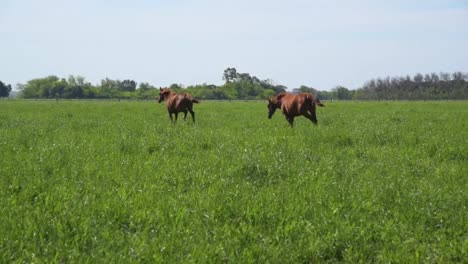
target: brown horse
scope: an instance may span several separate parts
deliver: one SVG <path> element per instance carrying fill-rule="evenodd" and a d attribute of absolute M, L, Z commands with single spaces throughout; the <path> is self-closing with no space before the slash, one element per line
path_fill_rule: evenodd
<path fill-rule="evenodd" d="M 187 110 L 191 115 L 194 123 L 195 121 L 195 113 L 193 110 L 193 103 L 199 103 L 199 100 L 193 98 L 192 95 L 185 93 L 177 94 L 171 90 L 167 88 L 160 88 L 159 98 L 158 102 L 160 103 L 165 100 L 171 122 L 176 123 L 179 111 L 184 113 L 184 121 L 186 120 Z M 173 119 L 172 114 L 176 115 L 175 116 L 175 121 Z"/>
<path fill-rule="evenodd" d="M 292 94 L 290 93 L 282 92 L 268 99 L 268 111 L 269 109 L 268 118 L 271 119 L 277 108 L 281 108 L 282 113 L 284 114 L 291 127 L 293 127 L 294 117 L 303 115 L 313 122 L 311 123 L 317 124 L 316 111 L 316 105 L 323 107 L 324 105 L 313 95 L 309 93 Z"/>

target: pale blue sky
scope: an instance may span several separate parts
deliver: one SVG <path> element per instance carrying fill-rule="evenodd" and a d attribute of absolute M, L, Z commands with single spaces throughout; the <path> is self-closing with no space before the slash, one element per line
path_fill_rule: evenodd
<path fill-rule="evenodd" d="M 207 83 L 222 84 L 222 74 L 225 68 L 234 67 L 240 72 L 247 72 L 261 79 L 270 79 L 291 89 L 304 85 L 327 91 L 340 84 L 353 90 L 372 78 L 420 73 L 468 71 L 468 0 L 396 0 L 392 1 L 374 0 L 284 0 L 201 0 L 197 1 L 183 0 L 161 1 L 139 0 L 118 1 L 104 0 L 0 0 L 0 80 L 9 84 L 24 83 L 31 79 L 54 75 L 61 77 L 81 75 L 94 84 L 107 77 L 113 79 L 132 79 L 138 82 L 147 82 L 156 86 L 167 86 L 173 83 L 188 85 Z"/>

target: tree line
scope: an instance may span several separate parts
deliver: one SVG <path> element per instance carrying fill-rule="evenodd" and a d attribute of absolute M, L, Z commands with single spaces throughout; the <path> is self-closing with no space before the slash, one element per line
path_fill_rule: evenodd
<path fill-rule="evenodd" d="M 408 75 L 403 77 L 390 77 L 373 79 L 367 82 L 361 87 L 355 90 L 350 90 L 345 87 L 341 86 L 336 87 L 330 91 L 320 91 L 311 87 L 303 86 L 294 90 L 297 92 L 310 92 L 316 94 L 319 99 L 338 100 L 468 100 L 468 73 L 456 72 L 451 74 L 447 73 L 442 73 L 438 74 L 434 73 L 423 75 L 419 73 L 412 77 Z"/>
<path fill-rule="evenodd" d="M 330 91 L 321 91 L 312 87 L 303 85 L 291 91 L 296 92 L 310 92 L 316 94 L 319 99 L 324 100 L 428 100 L 451 99 L 464 100 L 468 99 L 468 74 L 461 72 L 432 74 L 423 75 L 419 73 L 414 76 L 394 77 L 389 77 L 373 79 L 367 82 L 360 88 L 352 90 L 342 86 L 335 87 Z M 81 76 L 70 76 L 66 78 L 60 78 L 54 75 L 43 78 L 33 79 L 24 84 L 18 84 L 19 96 L 23 98 L 76 99 L 153 99 L 158 96 L 159 88 L 144 82 L 138 84 L 133 80 L 113 80 L 108 78 L 101 80 L 99 84 L 94 85 L 87 81 Z M 178 84 L 173 84 L 168 87 L 177 92 L 183 91 L 191 94 L 195 97 L 201 99 L 233 100 L 238 99 L 265 99 L 282 91 L 286 91 L 287 87 L 276 84 L 270 79 L 262 80 L 247 73 L 240 73 L 234 68 L 227 68 L 222 75 L 223 85 L 204 84 L 185 87 Z M 11 86 L 0 82 L 0 97 L 6 97 L 11 90 Z"/>
<path fill-rule="evenodd" d="M 464 100 L 468 99 L 468 73 L 456 72 L 451 74 L 447 73 L 442 73 L 438 74 L 434 73 L 423 75 L 419 73 L 412 77 L 408 76 L 400 77 L 387 77 L 383 79 L 373 79 L 365 83 L 361 88 L 356 90 L 353 95 L 355 99 L 370 100 L 422 100 L 453 99 Z"/>

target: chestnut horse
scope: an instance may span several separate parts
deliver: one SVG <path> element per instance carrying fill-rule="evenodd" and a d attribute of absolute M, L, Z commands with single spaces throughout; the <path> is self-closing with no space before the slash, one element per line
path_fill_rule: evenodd
<path fill-rule="evenodd" d="M 171 122 L 176 123 L 179 111 L 184 113 L 184 121 L 186 120 L 187 110 L 191 115 L 194 123 L 195 121 L 195 113 L 193 110 L 193 103 L 199 103 L 199 100 L 193 98 L 192 95 L 185 93 L 177 94 L 170 89 L 166 88 L 160 88 L 159 98 L 158 102 L 160 103 L 165 100 L 166 102 L 167 108 Z M 173 119 L 172 114 L 176 115 L 175 116 L 175 121 Z"/>
<path fill-rule="evenodd" d="M 303 115 L 313 122 L 311 123 L 317 124 L 316 111 L 316 105 L 323 107 L 324 105 L 313 95 L 309 93 L 292 94 L 290 93 L 282 92 L 268 99 L 268 111 L 269 109 L 268 118 L 271 119 L 277 108 L 281 108 L 282 113 L 284 114 L 291 127 L 293 127 L 294 117 Z"/>

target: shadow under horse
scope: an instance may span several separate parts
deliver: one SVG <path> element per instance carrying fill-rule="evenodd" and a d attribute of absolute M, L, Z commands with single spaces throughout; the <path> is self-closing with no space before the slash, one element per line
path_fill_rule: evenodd
<path fill-rule="evenodd" d="M 268 99 L 268 118 L 271 119 L 276 110 L 276 109 L 280 109 L 289 123 L 292 128 L 293 126 L 295 116 L 304 116 L 309 119 L 312 123 L 316 125 L 318 123 L 316 115 L 316 106 L 325 107 L 313 94 L 307 93 L 294 94 L 290 93 L 282 92 Z"/>

